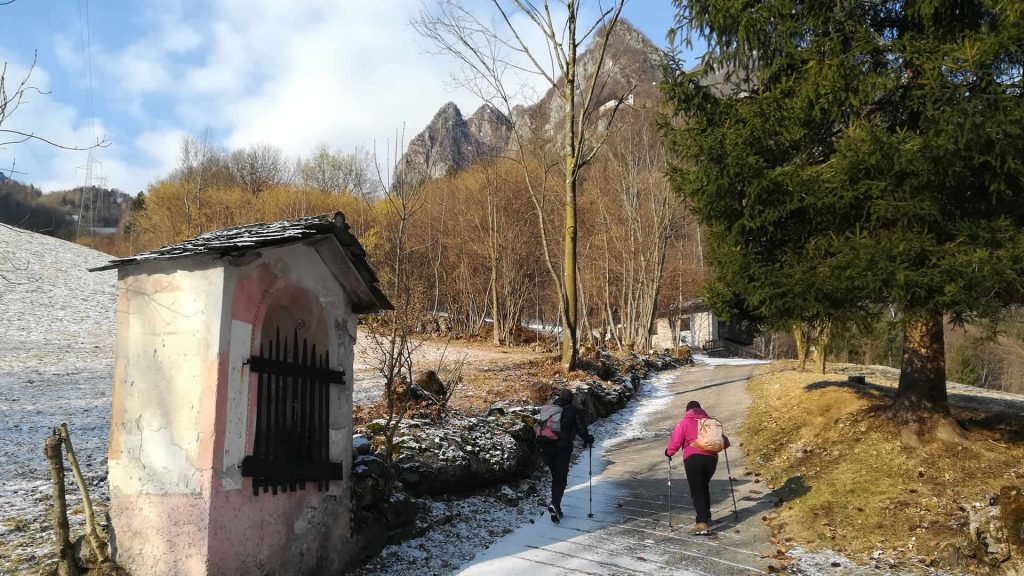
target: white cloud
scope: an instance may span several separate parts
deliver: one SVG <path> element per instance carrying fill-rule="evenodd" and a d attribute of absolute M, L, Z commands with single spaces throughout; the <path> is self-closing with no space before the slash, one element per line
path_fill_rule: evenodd
<path fill-rule="evenodd" d="M 148 130 L 131 139 L 111 136 L 111 146 L 91 150 L 94 157 L 100 164 L 95 166 L 94 177 L 107 177 L 108 185 L 134 193 L 171 170 L 175 165 L 178 147 L 184 133 L 181 129 Z M 85 147 L 108 134 L 108 127 L 82 116 L 75 107 L 61 102 L 48 92 L 50 87 L 50 76 L 46 69 L 38 66 L 32 71 L 30 84 L 41 92 L 30 91 L 19 109 L 3 128 L 33 134 L 65 147 Z M 29 140 L 19 144 L 9 144 L 0 150 L 0 166 L 7 171 L 14 162 L 19 173 L 16 178 L 30 182 L 47 191 L 72 188 L 86 182 L 84 169 L 90 152 L 81 150 L 65 150 L 37 140 Z M 30 62 L 20 62 L 5 54 L 0 54 L 0 61 L 8 62 L 7 78 L 20 80 L 27 73 Z M 13 139 L 0 134 L 0 142 Z"/>
<path fill-rule="evenodd" d="M 453 99 L 468 116 L 481 102 L 466 91 L 452 91 L 449 80 L 456 67 L 449 59 L 427 53 L 408 21 L 420 10 L 421 0 L 356 1 L 211 0 L 207 3 L 164 0 L 142 9 L 142 24 L 122 49 L 112 50 L 93 38 L 95 84 L 115 87 L 95 94 L 107 104 L 125 113 L 113 123 L 112 146 L 97 152 L 112 185 L 133 192 L 166 175 L 175 163 L 181 136 L 187 132 L 198 133 L 208 127 L 223 138 L 222 145 L 233 148 L 261 142 L 276 144 L 292 155 L 305 155 L 322 142 L 340 149 L 371 148 L 375 139 L 380 149 L 404 125 L 406 142 L 417 134 L 445 102 Z M 23 116 L 41 131 L 52 130 L 55 138 L 77 144 L 89 141 L 90 127 L 75 109 L 47 96 L 37 109 Z M 58 160 L 58 155 L 33 146 L 35 154 L 54 158 L 43 162 L 44 186 L 67 187 L 81 181 L 73 166 L 85 162 Z M 81 73 L 81 57 L 74 42 L 58 36 L 54 49 L 66 72 Z M 534 98 L 546 88 L 541 78 L 528 78 Z M 523 21 L 530 43 L 543 43 L 540 34 Z"/>

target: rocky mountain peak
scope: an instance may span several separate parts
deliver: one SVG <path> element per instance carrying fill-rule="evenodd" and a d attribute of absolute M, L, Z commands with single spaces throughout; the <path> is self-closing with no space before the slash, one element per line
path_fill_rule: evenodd
<path fill-rule="evenodd" d="M 414 185 L 422 181 L 440 177 L 467 167 L 479 158 L 496 155 L 506 148 L 511 130 L 511 123 L 499 110 L 488 104 L 481 106 L 468 120 L 464 119 L 461 111 L 455 103 L 449 102 L 438 111 L 425 129 L 411 140 L 395 171 L 393 182 Z"/>
<path fill-rule="evenodd" d="M 465 165 L 466 161 L 464 157 L 465 141 L 469 130 L 460 110 L 454 102 L 447 102 L 435 115 L 426 128 L 410 141 L 407 149 L 396 166 L 393 182 L 397 184 L 417 184 L 424 180 L 440 177 Z"/>
<path fill-rule="evenodd" d="M 417 183 L 463 169 L 481 158 L 498 155 L 508 148 L 513 123 L 505 114 L 490 104 L 479 107 L 468 119 L 464 119 L 458 106 L 450 101 L 440 109 L 425 129 L 412 140 L 396 168 L 394 182 Z M 661 98 L 657 88 L 661 51 L 642 33 L 625 20 L 620 20 L 611 33 L 601 74 L 606 78 L 595 97 L 594 105 L 599 107 L 611 101 L 619 99 L 632 89 L 630 102 L 638 108 Z M 534 123 L 534 129 L 552 135 L 561 123 L 561 108 L 558 91 L 552 87 L 537 104 L 512 111 L 516 121 Z M 581 79 L 589 77 L 598 56 L 597 45 L 592 43 L 579 55 L 578 64 Z M 604 38 L 602 29 L 595 32 L 592 38 Z"/>

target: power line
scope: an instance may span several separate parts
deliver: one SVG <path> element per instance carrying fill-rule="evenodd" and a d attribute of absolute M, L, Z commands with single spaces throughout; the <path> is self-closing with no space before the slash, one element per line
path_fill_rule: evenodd
<path fill-rule="evenodd" d="M 83 224 L 91 237 L 94 231 L 97 205 L 102 206 L 102 190 L 97 188 L 97 185 L 106 186 L 106 177 L 102 175 L 97 175 L 93 168 L 98 165 L 102 170 L 102 162 L 96 160 L 93 151 L 89 150 L 87 157 L 86 164 L 76 168 L 85 172 L 85 183 L 80 192 L 79 207 L 79 215 L 77 225 L 77 236 L 81 237 Z M 78 0 L 80 37 L 83 66 L 88 87 L 90 122 L 90 131 L 93 141 L 96 142 L 96 116 L 95 112 L 91 52 L 91 33 L 89 0 Z"/>
<path fill-rule="evenodd" d="M 94 96 L 91 51 L 91 30 L 89 10 L 89 0 L 79 0 L 79 16 L 80 38 L 83 66 L 83 70 L 86 74 L 86 80 L 88 89 L 90 120 L 90 131 L 94 142 L 96 141 L 95 132 L 95 124 L 96 118 L 94 104 Z"/>

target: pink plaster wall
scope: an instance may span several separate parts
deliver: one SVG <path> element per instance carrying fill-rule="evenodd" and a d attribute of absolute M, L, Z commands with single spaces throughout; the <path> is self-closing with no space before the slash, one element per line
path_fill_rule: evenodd
<path fill-rule="evenodd" d="M 343 482 L 332 482 L 329 492 L 318 492 L 314 483 L 308 484 L 304 490 L 274 495 L 270 492 L 253 495 L 251 479 L 243 477 L 241 489 L 227 490 L 218 480 L 213 482 L 210 500 L 209 539 L 209 574 L 303 574 L 338 573 L 348 558 L 350 536 L 348 495 Z M 316 316 L 324 317 L 316 296 L 294 279 L 275 274 L 269 265 L 263 264 L 237 282 L 231 301 L 231 319 L 253 325 L 253 334 L 249 346 L 251 355 L 258 354 L 263 321 L 268 309 L 282 298 L 299 305 L 303 299 L 316 303 Z M 227 399 L 229 342 L 224 342 L 220 354 L 217 406 L 219 439 L 213 470 L 223 470 L 223 436 Z M 255 426 L 257 381 L 253 374 L 249 381 L 246 453 L 251 453 Z"/>
<path fill-rule="evenodd" d="M 192 576 L 211 574 L 208 568 L 209 547 L 208 528 L 210 501 L 209 496 L 164 494 L 160 495 L 140 494 L 136 495 L 122 495 L 112 499 L 110 514 L 117 519 L 116 531 L 117 561 L 130 568 L 133 574 L 152 574 Z M 202 483 L 209 486 L 210 475 L 208 470 Z"/>
<path fill-rule="evenodd" d="M 306 489 L 284 494 L 273 495 L 269 492 L 254 496 L 249 486 L 241 490 L 224 491 L 216 488 L 211 500 L 209 556 L 210 574 L 323 574 L 338 573 L 348 558 L 350 531 L 347 515 L 347 495 L 330 492 L 317 492 L 314 484 L 307 484 Z"/>

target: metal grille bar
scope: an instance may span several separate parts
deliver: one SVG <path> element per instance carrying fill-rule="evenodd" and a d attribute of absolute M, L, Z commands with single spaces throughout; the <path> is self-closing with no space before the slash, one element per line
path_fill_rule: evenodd
<path fill-rule="evenodd" d="M 330 462 L 330 385 L 345 383 L 345 372 L 331 369 L 328 351 L 318 355 L 315 344 L 309 347 L 307 340 L 303 338 L 300 352 L 297 329 L 293 333 L 290 345 L 287 335 L 282 342 L 279 327 L 274 338 L 265 346 L 261 344 L 259 355 L 248 360 L 251 371 L 257 375 L 257 399 L 253 454 L 246 456 L 242 463 L 242 475 L 252 478 L 253 493 L 258 495 L 260 490 L 274 494 L 305 489 L 305 482 L 316 482 L 318 491 L 327 491 L 330 480 L 342 480 L 343 464 Z"/>

